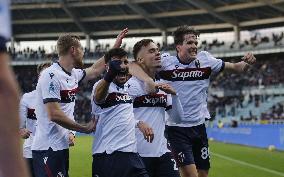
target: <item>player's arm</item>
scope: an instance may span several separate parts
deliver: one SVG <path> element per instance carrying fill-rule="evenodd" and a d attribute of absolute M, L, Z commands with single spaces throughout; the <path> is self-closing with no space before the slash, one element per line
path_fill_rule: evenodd
<path fill-rule="evenodd" d="M 86 76 L 84 80 L 91 80 L 96 78 L 100 76 L 105 70 L 105 65 L 104 56 L 99 59 L 90 67 L 85 69 L 86 73 Z M 119 48 L 121 46 L 123 38 L 127 35 L 128 31 L 128 28 L 125 28 L 119 33 L 117 37 L 114 45 L 113 48 Z"/>
<path fill-rule="evenodd" d="M 170 119 L 174 120 L 175 123 L 180 122 L 184 114 L 182 105 L 178 96 L 175 90 L 172 86 L 168 84 L 162 83 L 163 84 L 158 84 L 157 87 L 162 90 L 169 95 L 168 96 L 167 108 L 166 110 L 170 117 Z"/>
<path fill-rule="evenodd" d="M 58 102 L 46 102 L 45 105 L 48 115 L 49 119 L 53 122 L 54 122 L 67 129 L 84 133 L 89 133 L 94 131 L 95 129 L 95 123 L 94 121 L 90 121 L 86 126 L 82 126 L 66 116 L 66 114 L 62 111 Z"/>
<path fill-rule="evenodd" d="M 252 53 L 247 53 L 242 59 L 243 61 L 235 63 L 225 62 L 224 70 L 226 71 L 235 72 L 239 73 L 246 72 L 250 66 L 251 65 L 255 63 L 256 61 L 256 59 Z"/>
<path fill-rule="evenodd" d="M 108 94 L 108 92 L 110 84 L 118 74 L 121 70 L 121 64 L 122 64 L 121 60 L 111 60 L 109 63 L 109 68 L 104 77 L 98 84 L 95 90 L 94 97 L 96 103 L 100 103 L 104 102 Z"/>
<path fill-rule="evenodd" d="M 28 109 L 24 101 L 24 97 L 23 96 L 20 102 L 20 109 L 19 107 L 20 112 L 19 110 L 20 116 L 20 136 L 24 139 L 30 138 L 29 137 L 31 132 L 27 129 L 26 128 L 27 113 L 27 109 Z"/>
<path fill-rule="evenodd" d="M 146 74 L 140 66 L 135 62 L 131 62 L 129 65 L 129 70 L 130 74 L 136 77 L 144 82 L 146 87 L 146 92 L 151 93 L 155 93 L 157 88 L 157 86 L 153 79 L 147 74 Z"/>
<path fill-rule="evenodd" d="M 100 103 L 104 102 L 108 94 L 109 86 L 110 86 L 110 82 L 107 82 L 107 81 L 103 79 L 104 80 L 99 81 L 99 82 L 95 90 L 94 98 L 96 103 Z"/>

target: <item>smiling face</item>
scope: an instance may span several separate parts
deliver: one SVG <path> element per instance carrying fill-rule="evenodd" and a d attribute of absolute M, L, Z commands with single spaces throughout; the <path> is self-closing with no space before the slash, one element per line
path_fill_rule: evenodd
<path fill-rule="evenodd" d="M 161 68 L 161 59 L 160 52 L 158 46 L 153 42 L 151 42 L 147 45 L 142 47 L 138 54 L 138 62 L 148 68 Z"/>
<path fill-rule="evenodd" d="M 183 40 L 182 44 L 180 44 L 176 45 L 176 47 L 178 54 L 180 58 L 183 62 L 189 62 L 195 60 L 197 55 L 197 44 L 198 46 L 197 36 L 193 34 L 185 34 L 183 37 L 184 40 Z"/>

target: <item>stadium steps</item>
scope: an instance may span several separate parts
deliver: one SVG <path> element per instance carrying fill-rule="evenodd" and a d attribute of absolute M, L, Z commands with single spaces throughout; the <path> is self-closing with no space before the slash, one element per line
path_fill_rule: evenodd
<path fill-rule="evenodd" d="M 272 97 L 268 98 L 265 102 L 260 102 L 258 107 L 255 106 L 255 102 L 250 103 L 249 104 L 247 99 L 245 99 L 243 103 L 244 107 L 242 108 L 236 108 L 236 112 L 235 116 L 228 115 L 233 105 L 226 105 L 226 116 L 224 117 L 218 114 L 216 116 L 217 120 L 226 118 L 229 121 L 233 119 L 235 120 L 239 120 L 242 115 L 243 118 L 247 118 L 250 117 L 250 111 L 253 113 L 251 114 L 257 117 L 260 117 L 261 113 L 267 112 L 273 105 L 275 105 L 280 102 L 284 102 L 284 96 L 275 96 L 277 97 Z M 219 109 L 218 108 L 216 112 L 218 113 Z"/>

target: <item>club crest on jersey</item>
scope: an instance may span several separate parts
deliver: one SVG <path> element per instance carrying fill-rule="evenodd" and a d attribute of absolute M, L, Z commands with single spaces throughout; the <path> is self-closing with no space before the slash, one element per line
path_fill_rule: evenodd
<path fill-rule="evenodd" d="M 195 63 L 196 68 L 200 68 L 200 61 L 198 60 L 196 60 Z"/>
<path fill-rule="evenodd" d="M 50 78 L 53 79 L 54 75 L 54 73 L 49 73 Z"/>
<path fill-rule="evenodd" d="M 49 93 L 54 92 L 55 92 L 55 87 L 52 81 L 49 86 Z"/>
<path fill-rule="evenodd" d="M 126 84 L 128 85 L 122 85 L 121 87 L 117 86 L 116 87 L 117 91 L 121 90 L 119 89 L 124 89 L 125 87 L 129 88 L 130 86 L 130 84 Z"/>

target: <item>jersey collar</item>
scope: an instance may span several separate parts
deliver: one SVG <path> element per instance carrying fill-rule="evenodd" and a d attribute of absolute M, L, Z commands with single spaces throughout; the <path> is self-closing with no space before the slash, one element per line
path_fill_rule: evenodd
<path fill-rule="evenodd" d="M 178 59 L 179 63 L 183 64 L 184 65 L 190 65 L 193 61 L 197 60 L 195 59 L 188 63 L 182 62 L 177 53 L 176 58 Z"/>
<path fill-rule="evenodd" d="M 59 62 L 56 62 L 67 75 L 71 76 L 71 73 L 67 71 L 61 66 Z"/>

